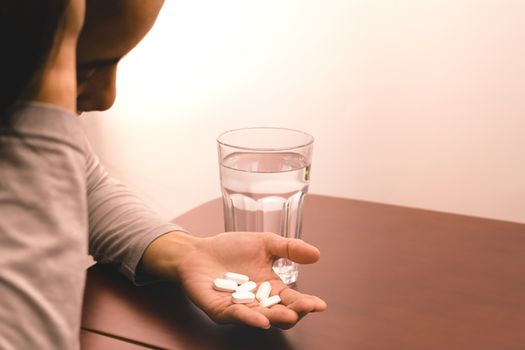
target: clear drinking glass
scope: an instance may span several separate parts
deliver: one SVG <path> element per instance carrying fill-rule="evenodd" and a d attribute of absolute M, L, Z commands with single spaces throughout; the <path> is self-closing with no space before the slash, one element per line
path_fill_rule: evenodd
<path fill-rule="evenodd" d="M 226 231 L 240 231 L 273 232 L 285 237 L 300 238 L 302 226 L 302 205 L 309 186 L 311 161 L 314 138 L 303 132 L 291 129 L 262 127 L 238 129 L 225 132 L 218 137 L 221 186 L 223 196 L 225 227 Z M 274 264 L 274 270 L 286 284 L 293 284 L 298 278 L 298 266 L 287 259 L 278 259 Z"/>

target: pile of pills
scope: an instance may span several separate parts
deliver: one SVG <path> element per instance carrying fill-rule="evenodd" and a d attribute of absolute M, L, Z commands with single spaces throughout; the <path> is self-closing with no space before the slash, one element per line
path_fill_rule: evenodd
<path fill-rule="evenodd" d="M 217 291 L 232 292 L 232 302 L 237 303 L 246 304 L 254 302 L 256 298 L 261 307 L 268 308 L 281 302 L 279 295 L 270 296 L 271 290 L 271 284 L 267 281 L 261 283 L 258 288 L 256 282 L 250 281 L 248 276 L 231 272 L 226 272 L 223 278 L 218 278 L 214 280 L 213 286 Z M 256 289 L 258 290 L 253 294 Z"/>

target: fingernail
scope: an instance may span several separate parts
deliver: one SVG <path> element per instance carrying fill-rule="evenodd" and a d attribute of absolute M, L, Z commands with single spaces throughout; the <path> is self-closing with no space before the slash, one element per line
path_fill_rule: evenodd
<path fill-rule="evenodd" d="M 263 329 L 267 330 L 271 328 L 271 324 L 267 324 L 269 325 Z"/>

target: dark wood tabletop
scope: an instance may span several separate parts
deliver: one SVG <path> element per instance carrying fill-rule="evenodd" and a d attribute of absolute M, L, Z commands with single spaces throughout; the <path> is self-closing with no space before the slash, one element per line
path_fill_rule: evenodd
<path fill-rule="evenodd" d="M 111 339 L 134 348 L 200 349 L 344 350 L 363 349 L 496 349 L 500 350 L 525 349 L 525 224 L 513 223 L 333 197 L 309 195 L 306 200 L 304 211 L 303 240 L 320 247 L 322 258 L 317 264 L 301 266 L 297 290 L 317 295 L 327 301 L 328 309 L 322 313 L 308 315 L 293 328 L 285 331 L 273 328 L 267 331 L 241 326 L 217 325 L 193 305 L 177 283 L 163 282 L 136 288 L 110 266 L 96 265 L 89 269 L 84 300 L 82 345 L 83 349 L 102 349 L 96 342 Z M 210 235 L 223 231 L 222 203 L 218 199 L 202 205 L 174 220 L 197 235 Z"/>

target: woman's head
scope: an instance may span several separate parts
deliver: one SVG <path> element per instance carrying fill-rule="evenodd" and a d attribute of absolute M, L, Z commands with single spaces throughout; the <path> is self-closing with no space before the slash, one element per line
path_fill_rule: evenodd
<path fill-rule="evenodd" d="M 11 113 L 17 101 L 34 99 L 52 103 L 56 100 L 49 98 L 50 94 L 69 101 L 69 94 L 73 94 L 71 106 L 79 111 L 102 110 L 108 109 L 114 103 L 116 71 L 119 60 L 125 55 L 143 38 L 153 25 L 164 0 L 5 0 L 0 3 L 0 41 L 2 48 L 0 59 L 0 131 L 4 132 L 11 131 Z M 77 65 L 77 72 L 75 72 L 75 53 Z M 66 81 L 60 88 L 56 84 Z M 61 77 L 57 79 L 57 71 Z"/>
<path fill-rule="evenodd" d="M 85 24 L 79 39 L 77 49 L 77 79 L 78 87 L 77 110 L 82 111 L 105 110 L 111 107 L 114 102 L 116 94 L 116 74 L 117 66 L 121 58 L 140 42 L 153 25 L 162 6 L 164 0 L 87 0 Z"/>

